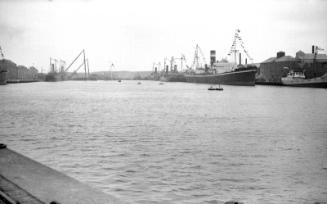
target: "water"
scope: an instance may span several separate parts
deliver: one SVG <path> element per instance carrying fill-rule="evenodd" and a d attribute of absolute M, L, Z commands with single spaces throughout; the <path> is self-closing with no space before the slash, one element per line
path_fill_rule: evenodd
<path fill-rule="evenodd" d="M 162 85 L 152 81 L 144 81 L 139 86 L 136 81 L 111 82 L 97 81 L 95 82 L 68 82 L 46 83 L 12 84 L 0 87 L 0 141 L 15 150 L 65 173 L 105 192 L 132 203 L 221 203 L 228 200 L 236 200 L 248 203 L 310 203 L 327 200 L 327 89 L 296 88 L 261 86 L 252 87 L 224 86 L 224 92 L 208 91 L 208 85 L 202 85 L 182 83 L 166 83 Z"/>

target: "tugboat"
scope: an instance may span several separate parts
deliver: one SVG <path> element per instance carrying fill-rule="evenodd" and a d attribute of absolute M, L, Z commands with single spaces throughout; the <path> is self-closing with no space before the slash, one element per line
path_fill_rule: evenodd
<path fill-rule="evenodd" d="M 301 72 L 294 72 L 291 70 L 286 77 L 281 78 L 282 84 L 286 86 L 305 87 L 310 87 L 327 88 L 327 73 L 320 77 L 313 78 L 309 79 L 306 79 L 304 74 Z"/>
<path fill-rule="evenodd" d="M 305 70 L 302 72 L 295 72 L 292 68 L 287 75 L 286 77 L 282 77 L 281 80 L 282 84 L 286 86 L 305 87 L 310 87 L 327 88 L 327 73 L 324 73 L 324 74 L 317 77 L 313 77 L 307 74 L 305 74 Z M 313 46 L 312 49 L 313 54 L 312 67 L 314 71 L 315 72 L 317 68 L 317 60 L 318 50 L 323 50 L 317 46 Z M 288 67 L 284 67 L 285 70 L 289 69 Z"/>

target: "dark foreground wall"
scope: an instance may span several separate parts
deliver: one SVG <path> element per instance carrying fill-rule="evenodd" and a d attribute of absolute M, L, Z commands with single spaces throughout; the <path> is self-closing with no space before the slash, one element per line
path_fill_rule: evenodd
<path fill-rule="evenodd" d="M 99 204 L 124 203 L 111 196 L 94 189 L 76 180 L 26 157 L 7 148 L 4 148 L 0 143 L 0 204 L 4 200 L 11 200 L 22 204 L 26 203 L 30 204 L 37 203 L 44 203 L 48 204 L 54 201 L 61 204 Z"/>

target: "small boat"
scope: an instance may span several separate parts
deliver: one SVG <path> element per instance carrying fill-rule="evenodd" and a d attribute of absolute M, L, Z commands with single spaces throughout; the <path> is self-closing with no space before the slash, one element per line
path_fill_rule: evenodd
<path fill-rule="evenodd" d="M 118 80 L 118 82 L 121 82 L 121 80 Z"/>
<path fill-rule="evenodd" d="M 163 85 L 165 83 L 161 82 L 160 81 L 159 85 Z"/>
<path fill-rule="evenodd" d="M 142 83 L 140 82 L 136 83 L 139 85 Z"/>
<path fill-rule="evenodd" d="M 224 91 L 223 90 L 223 89 L 224 88 L 220 87 L 220 84 L 219 87 L 215 87 L 211 86 L 207 89 L 210 90 Z"/>

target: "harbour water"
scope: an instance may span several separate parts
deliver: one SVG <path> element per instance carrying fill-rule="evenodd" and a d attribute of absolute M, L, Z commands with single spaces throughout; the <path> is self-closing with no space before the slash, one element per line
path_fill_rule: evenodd
<path fill-rule="evenodd" d="M 144 81 L 139 85 L 134 81 L 124 81 L 120 84 L 116 81 L 66 81 L 53 83 L 12 84 L 0 87 L 0 142 L 5 143 L 12 149 L 24 154 L 42 163 L 65 173 L 105 192 L 132 203 L 221 203 L 228 200 L 237 200 L 246 203 L 312 203 L 327 200 L 327 89 L 298 88 L 269 86 L 242 87 L 238 86 L 224 86 L 224 92 L 207 91 L 208 85 L 184 83 L 166 83 L 162 85 L 153 81 Z"/>

